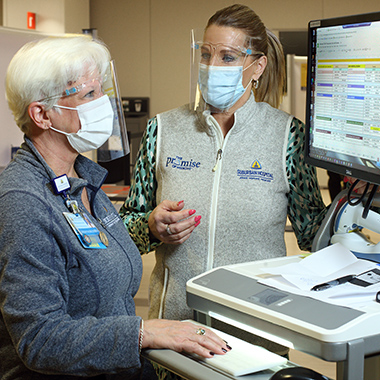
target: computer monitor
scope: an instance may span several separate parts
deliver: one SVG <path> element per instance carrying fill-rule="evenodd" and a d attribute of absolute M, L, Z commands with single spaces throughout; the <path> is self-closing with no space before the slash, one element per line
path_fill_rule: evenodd
<path fill-rule="evenodd" d="M 306 163 L 344 175 L 354 177 L 380 186 L 380 12 L 374 13 L 310 21 L 308 32 L 308 70 L 306 122 Z"/>

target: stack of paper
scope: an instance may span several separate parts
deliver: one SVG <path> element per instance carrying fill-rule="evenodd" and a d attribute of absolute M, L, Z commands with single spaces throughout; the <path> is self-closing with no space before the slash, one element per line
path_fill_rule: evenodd
<path fill-rule="evenodd" d="M 198 360 L 210 366 L 216 368 L 233 376 L 240 376 L 272 368 L 287 363 L 287 359 L 271 352 L 262 347 L 251 344 L 228 334 L 193 321 L 189 321 L 195 324 L 204 327 L 213 331 L 230 345 L 233 348 L 224 355 L 216 355 L 211 358 L 202 358 L 196 355 L 190 355 Z"/>
<path fill-rule="evenodd" d="M 263 270 L 273 276 L 260 281 L 261 283 L 294 293 L 304 295 L 332 303 L 360 309 L 370 301 L 374 301 L 377 292 L 380 291 L 380 282 L 374 283 L 370 286 L 364 287 L 348 282 L 344 284 L 338 285 L 322 291 L 312 291 L 311 288 L 316 285 L 349 275 L 358 275 L 362 273 L 375 268 L 379 268 L 379 264 L 370 261 L 359 259 L 349 250 L 338 243 L 327 247 L 308 256 L 298 262 Z"/>

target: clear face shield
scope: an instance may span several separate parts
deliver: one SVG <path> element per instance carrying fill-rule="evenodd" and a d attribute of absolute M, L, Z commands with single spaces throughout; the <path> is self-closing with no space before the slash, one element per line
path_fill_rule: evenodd
<path fill-rule="evenodd" d="M 119 90 L 114 61 L 112 59 L 103 77 L 95 77 L 81 84 L 67 89 L 62 93 L 37 100 L 40 102 L 47 102 L 64 97 L 73 96 L 78 96 L 79 99 L 85 99 L 89 97 L 97 99 L 104 95 L 107 95 L 111 104 L 113 113 L 112 134 L 106 142 L 97 149 L 97 162 L 107 162 L 124 156 L 130 153 L 129 145 L 126 126 Z M 67 108 L 60 106 L 55 106 L 58 108 Z"/>
<path fill-rule="evenodd" d="M 119 90 L 114 61 L 112 59 L 103 81 L 103 93 L 109 97 L 114 112 L 113 129 L 112 134 L 108 140 L 97 150 L 97 162 L 107 162 L 124 156 L 130 153 L 126 124 L 124 116 L 121 98 Z"/>
<path fill-rule="evenodd" d="M 248 88 L 251 88 L 251 79 L 248 75 L 244 76 L 245 71 L 253 65 L 258 58 L 264 55 L 263 53 L 254 52 L 252 46 L 252 39 L 241 32 L 232 32 L 228 39 L 228 43 L 217 43 L 209 41 L 203 38 L 204 31 L 199 30 L 191 30 L 191 54 L 190 97 L 190 108 L 194 110 L 198 109 L 202 111 L 209 109 L 212 113 L 219 112 L 226 112 L 238 101 Z"/>

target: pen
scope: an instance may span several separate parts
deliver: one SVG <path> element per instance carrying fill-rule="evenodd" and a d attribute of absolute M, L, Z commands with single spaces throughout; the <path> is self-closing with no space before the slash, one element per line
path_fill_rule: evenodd
<path fill-rule="evenodd" d="M 316 285 L 311 288 L 311 291 L 318 291 L 325 290 L 334 286 L 338 285 L 343 284 L 352 280 L 357 277 L 355 276 L 357 275 L 347 275 L 328 282 Z"/>

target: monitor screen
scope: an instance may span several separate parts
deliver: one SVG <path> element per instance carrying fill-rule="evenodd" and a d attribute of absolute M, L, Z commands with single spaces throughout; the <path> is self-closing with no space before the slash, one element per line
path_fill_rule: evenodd
<path fill-rule="evenodd" d="M 308 76 L 306 122 L 306 162 L 331 171 L 380 185 L 380 12 L 368 14 L 311 21 L 309 25 L 308 36 Z"/>

